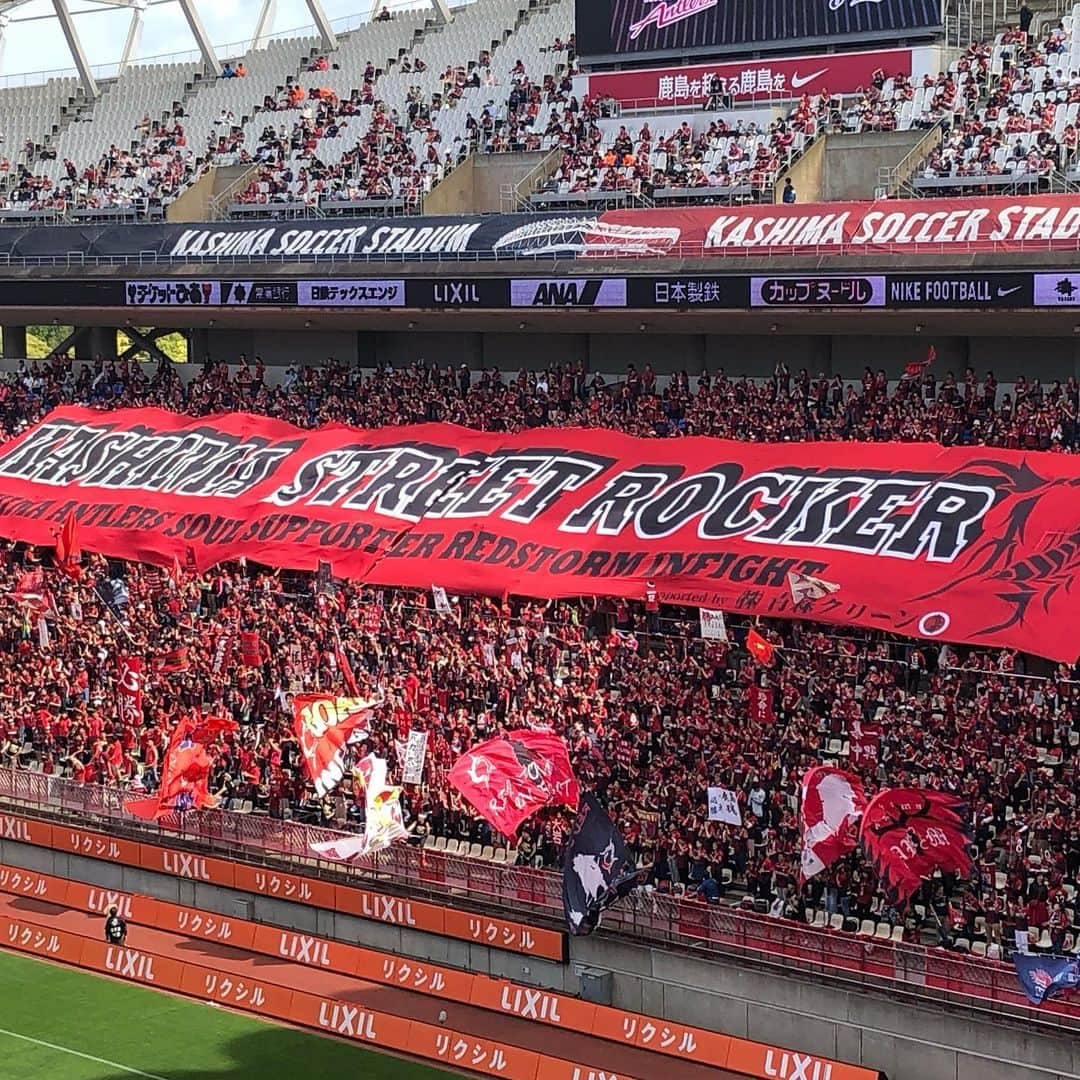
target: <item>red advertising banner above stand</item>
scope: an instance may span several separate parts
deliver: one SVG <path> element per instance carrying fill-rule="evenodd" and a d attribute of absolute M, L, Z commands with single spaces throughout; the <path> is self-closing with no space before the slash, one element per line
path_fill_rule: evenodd
<path fill-rule="evenodd" d="M 805 94 L 816 96 L 826 91 L 832 94 L 852 94 L 871 85 L 878 69 L 888 78 L 918 74 L 919 52 L 910 48 L 879 51 L 842 53 L 792 58 L 776 58 L 598 73 L 580 76 L 574 83 L 578 97 L 613 98 L 625 108 L 658 108 L 707 104 L 714 78 L 720 79 L 722 91 L 736 105 L 798 98 Z M 627 118 L 628 126 L 638 127 L 644 119 Z"/>
<path fill-rule="evenodd" d="M 273 566 L 314 571 L 327 559 L 338 574 L 374 584 L 429 588 L 434 581 L 455 592 L 563 597 L 598 595 L 644 598 L 646 582 L 655 581 L 660 600 L 746 613 L 871 627 L 917 637 L 1014 648 L 1072 663 L 1080 650 L 1080 610 L 1069 594 L 1080 572 L 1080 530 L 1077 519 L 1080 462 L 1075 457 L 922 444 L 748 444 L 716 439 L 644 440 L 608 431 L 546 430 L 507 435 L 432 424 L 364 431 L 334 424 L 311 432 L 268 418 L 236 413 L 196 419 L 152 408 L 114 412 L 64 407 L 0 452 L 0 536 L 52 547 L 54 528 L 73 512 L 85 550 L 167 566 L 191 553 L 200 569 L 242 556 Z M 838 592 L 796 605 L 787 582 L 793 572 L 839 584 Z"/>
<path fill-rule="evenodd" d="M 981 251 L 1009 252 L 1063 250 L 1080 251 L 1080 200 L 1077 196 L 1041 195 L 1019 199 L 1002 197 L 955 199 L 886 200 L 861 202 L 611 211 L 600 214 L 594 256 L 611 256 L 601 237 L 616 228 L 663 230 L 668 242 L 668 253 L 702 257 L 830 255 L 863 256 L 889 254 L 964 254 Z M 593 257 L 591 237 L 584 228 L 586 242 L 580 257 Z"/>

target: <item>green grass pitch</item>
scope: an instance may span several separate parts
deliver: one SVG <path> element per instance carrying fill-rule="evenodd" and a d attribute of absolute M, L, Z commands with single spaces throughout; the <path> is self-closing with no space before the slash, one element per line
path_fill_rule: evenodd
<path fill-rule="evenodd" d="M 208 1005 L 0 951 L 0 1079 L 7 1080 L 253 1080 L 302 1077 L 317 1080 L 333 1077 L 361 1080 L 447 1080 L 453 1074 L 362 1049 L 344 1042 L 282 1027 Z"/>

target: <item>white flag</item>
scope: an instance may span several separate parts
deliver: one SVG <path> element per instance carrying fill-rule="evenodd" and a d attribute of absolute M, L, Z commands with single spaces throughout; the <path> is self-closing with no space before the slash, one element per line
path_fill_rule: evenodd
<path fill-rule="evenodd" d="M 37 625 L 39 647 L 43 650 L 48 650 L 50 643 L 50 638 L 47 620 L 44 615 L 39 617 Z"/>
<path fill-rule="evenodd" d="M 423 773 L 426 757 L 428 732 L 414 730 L 409 733 L 408 741 L 406 746 L 402 782 L 406 784 L 420 785 L 423 781 Z"/>
<path fill-rule="evenodd" d="M 708 787 L 708 798 L 709 820 L 719 821 L 737 826 L 742 826 L 742 817 L 736 794 L 732 791 L 719 787 Z"/>
<path fill-rule="evenodd" d="M 397 840 L 407 840 L 409 835 L 404 826 L 399 800 L 400 788 L 387 786 L 387 761 L 369 754 L 357 765 L 356 774 L 363 782 L 365 791 L 366 827 L 363 835 L 341 837 L 337 840 L 310 845 L 312 850 L 333 860 L 343 861 L 375 853 L 388 847 Z"/>
<path fill-rule="evenodd" d="M 718 610 L 699 608 L 701 637 L 707 640 L 715 640 L 727 642 L 728 638 L 723 612 Z"/>
<path fill-rule="evenodd" d="M 444 587 L 432 585 L 432 593 L 436 612 L 441 615 L 452 615 L 453 611 Z"/>
<path fill-rule="evenodd" d="M 819 578 L 792 572 L 788 576 L 788 582 L 793 601 L 797 604 L 808 604 L 836 592 L 841 588 L 838 584 Z"/>

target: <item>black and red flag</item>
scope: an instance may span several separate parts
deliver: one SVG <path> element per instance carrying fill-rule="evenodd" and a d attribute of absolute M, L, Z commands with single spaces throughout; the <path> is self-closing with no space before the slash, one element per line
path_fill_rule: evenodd
<path fill-rule="evenodd" d="M 635 888 L 638 878 L 637 864 L 612 821 L 593 794 L 586 792 L 581 795 L 577 819 L 565 851 L 563 866 L 563 901 L 568 928 L 573 935 L 588 935 L 599 925 L 602 912 Z"/>
<path fill-rule="evenodd" d="M 905 367 L 903 378 L 908 379 L 920 378 L 924 372 L 934 363 L 937 357 L 936 348 L 931 345 L 928 349 L 925 359 L 921 361 L 913 361 L 908 363 Z"/>
<path fill-rule="evenodd" d="M 865 856 L 873 864 L 891 903 L 903 904 L 936 870 L 965 877 L 970 873 L 972 862 L 969 846 L 973 840 L 970 809 L 962 800 L 946 793 L 916 789 L 885 789 L 871 800 L 864 813 L 859 837 Z"/>
<path fill-rule="evenodd" d="M 516 731 L 477 745 L 457 761 L 447 775 L 449 782 L 495 829 L 508 838 L 515 837 L 522 822 L 546 805 L 555 804 L 577 809 L 580 796 L 578 783 L 573 773 L 566 745 L 562 739 L 546 732 Z"/>

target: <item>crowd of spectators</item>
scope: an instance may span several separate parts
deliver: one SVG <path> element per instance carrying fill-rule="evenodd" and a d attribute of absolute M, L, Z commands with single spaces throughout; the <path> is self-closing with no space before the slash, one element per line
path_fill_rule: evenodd
<path fill-rule="evenodd" d="M 920 79 L 878 70 L 870 86 L 850 99 L 843 112 L 843 128 L 848 131 L 881 131 L 942 128 L 943 140 L 921 167 L 919 177 L 923 184 L 952 181 L 949 191 L 981 191 L 987 183 L 1025 180 L 1037 182 L 1056 170 L 1067 172 L 1075 165 L 1078 113 L 1080 109 L 1080 72 L 1072 53 L 1072 20 L 1064 20 L 1038 39 L 1017 28 L 1005 31 L 989 43 L 973 43 L 947 71 Z M 969 178 L 972 185 L 954 183 Z"/>
<path fill-rule="evenodd" d="M 821 131 L 870 131 L 942 127 L 945 137 L 919 170 L 921 186 L 940 182 L 961 193 L 968 178 L 974 192 L 1001 177 L 1035 183 L 1075 165 L 1080 87 L 1080 60 L 1072 54 L 1071 18 L 1037 36 L 1016 27 L 987 43 L 974 43 L 944 72 L 919 78 L 879 70 L 869 86 L 849 96 L 802 96 L 781 120 L 728 110 L 620 121 L 611 101 L 574 96 L 576 45 L 573 35 L 543 46 L 541 66 L 496 62 L 490 49 L 457 59 L 434 81 L 383 92 L 387 70 L 398 76 L 427 72 L 421 54 L 409 52 L 381 67 L 370 60 L 356 72 L 355 89 L 343 98 L 318 83 L 320 73 L 338 68 L 333 56 L 318 55 L 292 73 L 282 71 L 281 90 L 250 106 L 266 122 L 258 139 L 225 109 L 211 131 L 185 131 L 185 104 L 176 102 L 171 114 L 144 118 L 127 145 L 112 145 L 90 166 L 73 165 L 52 179 L 35 171 L 35 160 L 54 151 L 29 144 L 20 162 L 0 162 L 0 172 L 8 175 L 5 205 L 35 210 L 163 207 L 215 164 L 257 164 L 260 170 L 235 200 L 240 204 L 317 204 L 324 200 L 375 206 L 389 201 L 411 210 L 472 151 L 562 150 L 562 160 L 540 197 L 591 195 L 600 200 L 615 193 L 702 200 L 756 200 L 772 193 L 777 177 Z M 225 66 L 222 79 L 244 78 L 243 62 Z M 467 113 L 463 126 L 447 117 L 459 108 Z M 462 106 L 464 92 L 480 89 L 485 93 Z M 512 36 L 499 51 L 500 62 L 513 46 Z"/>
<path fill-rule="evenodd" d="M 739 644 L 747 624 L 733 617 L 731 644 L 702 641 L 693 611 L 600 600 L 551 602 L 456 597 L 452 615 L 437 615 L 426 593 L 335 583 L 331 595 L 316 593 L 310 576 L 229 564 L 200 575 L 177 569 L 172 576 L 88 555 L 80 582 L 47 572 L 56 598 L 43 634 L 36 613 L 10 603 L 0 621 L 0 751 L 5 765 L 141 792 L 155 789 L 168 730 L 191 708 L 234 717 L 241 728 L 220 740 L 211 788 L 230 805 L 337 827 L 359 827 L 363 812 L 347 783 L 335 797 L 319 801 L 308 786 L 291 727 L 291 693 L 342 686 L 333 644 L 337 632 L 364 692 L 386 691 L 369 746 L 397 763 L 393 743 L 418 726 L 430 732 L 428 785 L 405 791 L 406 819 L 417 841 L 440 835 L 487 845 L 498 841 L 445 784 L 445 771 L 459 754 L 505 727 L 551 727 L 567 740 L 578 777 L 604 799 L 645 869 L 649 887 L 701 903 L 743 902 L 800 920 L 815 911 L 894 925 L 898 936 L 917 941 L 924 921 L 943 941 L 998 951 L 1026 927 L 1040 947 L 1072 948 L 1075 888 L 1080 867 L 1080 812 L 1076 798 L 1080 713 L 1079 673 L 1007 651 L 957 649 L 795 621 L 760 625 L 782 652 L 778 666 L 763 671 Z M 232 367 L 210 363 L 187 385 L 172 368 L 99 363 L 74 372 L 66 359 L 30 365 L 0 384 L 0 420 L 7 438 L 62 402 L 82 402 L 102 409 L 150 403 L 197 415 L 241 407 L 308 426 L 337 420 L 370 426 L 445 419 L 498 431 L 574 423 L 657 437 L 708 434 L 746 439 L 901 439 L 1075 450 L 1078 387 L 1020 379 L 1002 394 L 992 374 L 889 382 L 868 369 L 860 384 L 790 372 L 779 362 L 771 380 L 676 375 L 664 389 L 648 366 L 612 383 L 573 364 L 516 376 L 422 365 L 362 375 L 336 364 L 289 369 L 275 386 L 258 358 Z M 797 785 L 804 768 L 825 758 L 862 770 L 870 791 L 883 784 L 928 786 L 964 795 L 973 808 L 979 856 L 974 880 L 931 882 L 906 913 L 888 908 L 870 871 L 855 856 L 799 889 Z M 116 721 L 116 656 L 133 651 L 153 661 L 186 649 L 188 670 L 151 674 L 142 723 L 126 729 Z M 569 822 L 560 812 L 546 812 L 525 825 L 515 855 L 524 864 L 554 865 Z M 238 651 L 224 678 L 211 673 L 216 641 L 239 630 L 258 632 L 262 663 L 245 667 Z M 737 791 L 745 822 L 741 829 L 708 821 L 705 793 L 710 784 Z M 876 724 L 882 732 L 880 762 L 854 764 L 846 746 L 855 723 Z M 50 554 L 6 545 L 0 574 L 7 591 Z M 127 580 L 126 626 L 110 616 L 91 586 L 119 574 Z M 746 696 L 756 682 L 774 689 L 776 724 L 749 719 Z"/>
<path fill-rule="evenodd" d="M 585 98 L 580 107 L 573 97 L 562 109 L 553 108 L 541 134 L 542 116 L 512 117 L 509 134 L 489 140 L 488 149 L 558 147 L 564 152 L 559 167 L 541 192 L 563 194 L 629 192 L 651 198 L 659 192 L 727 196 L 737 188 L 749 198 L 771 197 L 777 176 L 823 129 L 831 112 L 829 94 L 817 97 L 803 95 L 785 118 L 772 121 L 761 131 L 756 121 L 738 120 L 730 123 L 721 115 L 700 117 L 651 119 L 635 124 L 605 122 L 605 101 Z"/>

